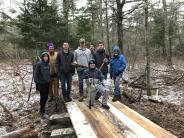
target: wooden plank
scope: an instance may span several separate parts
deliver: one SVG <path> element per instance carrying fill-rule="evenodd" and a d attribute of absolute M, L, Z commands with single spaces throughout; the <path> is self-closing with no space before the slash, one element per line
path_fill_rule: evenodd
<path fill-rule="evenodd" d="M 135 122 L 133 121 L 126 115 L 120 111 L 114 106 L 112 104 L 108 103 L 109 107 L 110 105 L 110 109 L 109 111 L 113 113 L 111 114 L 113 114 L 125 125 L 134 132 L 135 132 L 136 136 L 139 138 L 156 138 L 155 136 L 150 133 L 145 129 L 143 128 Z"/>
<path fill-rule="evenodd" d="M 67 138 L 68 137 L 73 138 L 77 137 L 75 136 L 75 132 L 73 128 L 63 128 L 61 129 L 57 129 L 52 131 L 50 138 Z"/>
<path fill-rule="evenodd" d="M 96 132 L 98 137 L 101 138 L 123 138 L 123 136 L 121 134 L 120 130 L 109 121 L 105 115 L 98 110 L 94 108 L 91 109 L 91 111 L 85 103 L 80 103 L 78 102 L 79 107 L 81 110 L 85 115 L 88 120 L 93 128 Z"/>
<path fill-rule="evenodd" d="M 53 114 L 53 115 L 49 117 L 49 124 L 52 125 L 59 125 L 64 127 L 68 126 L 66 127 L 72 126 L 72 125 L 69 114 L 67 113 L 63 113 L 59 114 Z"/>
<path fill-rule="evenodd" d="M 66 106 L 72 122 L 74 128 L 77 136 L 79 138 L 97 138 L 96 134 L 95 133 L 89 123 L 86 119 L 84 115 L 80 110 L 76 103 L 74 102 L 70 102 L 66 103 Z"/>
<path fill-rule="evenodd" d="M 153 135 L 158 138 L 176 138 L 176 136 L 175 136 L 168 131 L 167 131 L 154 123 L 141 115 L 118 101 L 116 102 L 110 102 L 112 101 L 112 97 L 111 99 L 110 97 L 109 104 L 114 106 L 115 107 L 124 114 L 130 119 L 137 123 L 139 125 Z"/>

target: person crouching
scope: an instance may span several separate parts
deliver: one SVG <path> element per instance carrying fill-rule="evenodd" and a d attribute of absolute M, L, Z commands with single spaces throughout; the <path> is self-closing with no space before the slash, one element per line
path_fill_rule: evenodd
<path fill-rule="evenodd" d="M 40 93 L 40 113 L 41 117 L 45 118 L 46 117 L 48 116 L 45 113 L 45 107 L 48 97 L 50 85 L 50 71 L 49 58 L 49 54 L 47 52 L 43 52 L 41 55 L 41 61 L 39 62 L 38 63 L 35 69 L 34 76 L 34 80 L 36 84 L 37 88 L 37 89 Z"/>
<path fill-rule="evenodd" d="M 91 61 L 90 59 L 88 66 L 90 67 L 84 71 L 83 76 L 83 80 L 85 80 L 87 84 L 87 87 L 89 87 L 89 85 L 93 85 L 94 89 L 92 91 L 91 89 L 90 96 L 90 106 L 94 106 L 93 105 L 95 101 L 96 92 L 97 93 L 101 93 L 103 95 L 102 102 L 102 107 L 108 110 L 111 108 L 107 105 L 108 93 L 106 90 L 106 89 L 103 84 L 104 77 L 100 70 L 96 68 L 95 62 L 96 61 L 92 59 Z"/>

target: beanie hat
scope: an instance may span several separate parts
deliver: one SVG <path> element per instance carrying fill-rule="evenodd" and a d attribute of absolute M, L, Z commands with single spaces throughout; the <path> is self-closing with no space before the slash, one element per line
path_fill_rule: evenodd
<path fill-rule="evenodd" d="M 95 61 L 96 60 L 92 59 L 88 62 L 89 66 L 91 64 L 95 64 L 96 66 Z"/>
<path fill-rule="evenodd" d="M 41 55 L 38 57 L 42 58 L 45 54 L 49 55 L 47 50 L 43 49 L 45 50 L 41 50 L 39 55 Z"/>
<path fill-rule="evenodd" d="M 49 56 L 48 52 L 44 51 L 43 53 L 42 51 L 41 57 L 43 57 L 45 55 Z"/>
<path fill-rule="evenodd" d="M 48 48 L 49 49 L 54 49 L 54 44 L 51 42 L 50 42 L 47 44 Z"/>
<path fill-rule="evenodd" d="M 119 55 L 120 51 L 119 46 L 115 45 L 113 49 L 113 52 L 117 52 Z"/>

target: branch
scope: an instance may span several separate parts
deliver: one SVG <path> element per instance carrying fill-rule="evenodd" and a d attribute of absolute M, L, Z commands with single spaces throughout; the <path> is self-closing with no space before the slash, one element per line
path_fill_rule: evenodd
<path fill-rule="evenodd" d="M 126 5 L 128 3 L 138 2 L 142 2 L 142 0 L 129 0 L 131 1 L 126 1 Z"/>
<path fill-rule="evenodd" d="M 105 1 L 107 0 L 103 0 L 104 3 L 108 5 L 106 6 L 109 6 L 112 10 L 112 11 L 116 13 L 114 14 L 117 14 L 116 10 L 113 6 L 108 4 L 109 3 Z"/>
<path fill-rule="evenodd" d="M 11 120 L 14 120 L 13 116 L 9 110 L 3 105 L 4 104 L 0 102 L 0 106 L 2 107 L 4 111 L 10 115 Z"/>
<path fill-rule="evenodd" d="M 138 7 L 144 3 L 140 3 L 138 4 L 133 8 L 127 11 L 125 11 L 123 16 L 125 16 L 132 13 L 137 9 L 141 7 Z M 142 5 L 142 7 L 143 7 L 143 6 Z"/>

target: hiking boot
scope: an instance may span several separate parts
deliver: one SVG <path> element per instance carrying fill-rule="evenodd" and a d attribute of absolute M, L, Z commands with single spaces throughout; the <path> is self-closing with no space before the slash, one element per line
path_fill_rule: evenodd
<path fill-rule="evenodd" d="M 52 96 L 48 101 L 48 102 L 52 102 L 54 99 Z"/>
<path fill-rule="evenodd" d="M 72 98 L 70 97 L 68 97 L 68 101 L 71 102 L 72 100 Z"/>
<path fill-rule="evenodd" d="M 111 108 L 106 104 L 107 105 L 102 104 L 102 107 L 105 109 L 109 110 Z"/>
<path fill-rule="evenodd" d="M 70 100 L 68 97 L 64 97 L 64 101 L 67 102 L 68 102 L 72 101 L 71 97 Z"/>
<path fill-rule="evenodd" d="M 80 102 L 84 101 L 83 100 L 83 96 L 80 96 L 78 100 Z"/>
<path fill-rule="evenodd" d="M 47 119 L 49 116 L 48 115 L 44 113 L 44 114 L 39 115 L 41 116 L 41 119 Z"/>
<path fill-rule="evenodd" d="M 121 100 L 121 96 L 120 95 L 118 96 L 114 96 L 112 100 L 112 102 L 117 102 L 115 101 Z"/>
<path fill-rule="evenodd" d="M 99 92 L 97 92 L 95 98 L 95 100 L 98 100 L 101 96 L 102 94 Z"/>
<path fill-rule="evenodd" d="M 87 97 L 87 93 L 85 93 L 83 97 L 84 98 L 86 99 Z"/>

